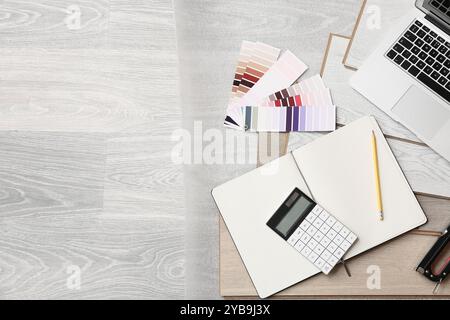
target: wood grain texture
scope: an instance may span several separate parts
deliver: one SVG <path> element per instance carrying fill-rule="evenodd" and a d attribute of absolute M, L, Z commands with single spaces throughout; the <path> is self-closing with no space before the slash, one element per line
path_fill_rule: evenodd
<path fill-rule="evenodd" d="M 181 127 L 181 111 L 178 105 L 178 77 L 174 12 L 172 1 L 1 1 L 0 6 L 0 50 L 2 57 L 0 64 L 0 209 L 0 299 L 164 299 L 185 297 L 185 223 L 183 167 L 172 165 L 171 152 L 174 145 L 170 138 L 173 131 Z M 77 5 L 81 11 L 79 29 L 68 28 L 66 20 L 70 5 Z M 67 284 L 73 264 L 81 269 L 80 289 L 70 289 Z"/>
<path fill-rule="evenodd" d="M 365 99 L 351 88 L 348 84 L 348 82 L 354 71 L 345 68 L 342 64 L 343 55 L 348 45 L 349 40 L 341 37 L 332 36 L 330 44 L 330 49 L 323 76 L 325 81 L 332 91 L 334 101 L 338 107 L 338 123 L 345 125 L 365 115 L 373 115 L 377 120 L 385 135 L 400 138 L 400 139 L 388 139 L 390 146 L 411 186 L 414 191 L 427 194 L 450 197 L 450 163 L 425 145 L 417 143 L 418 141 L 412 133 L 397 122 L 392 119 Z M 416 143 L 409 143 L 403 140 L 411 141 Z"/>

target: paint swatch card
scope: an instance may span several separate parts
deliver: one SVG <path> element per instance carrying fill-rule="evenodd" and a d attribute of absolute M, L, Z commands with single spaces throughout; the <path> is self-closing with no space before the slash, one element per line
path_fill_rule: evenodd
<path fill-rule="evenodd" d="M 238 65 L 235 74 L 235 78 L 233 83 L 232 96 L 229 102 L 229 105 L 234 104 L 238 99 L 246 94 L 254 85 L 269 69 L 277 60 L 280 53 L 280 49 L 268 45 L 261 42 L 255 42 L 244 41 L 242 45 Z M 224 122 L 226 126 L 239 129 L 239 125 L 229 116 L 227 116 Z"/>
<path fill-rule="evenodd" d="M 267 72 L 244 96 L 234 103 L 228 106 L 227 111 L 227 115 L 242 128 L 244 125 L 241 107 L 246 106 L 258 105 L 261 100 L 271 94 L 289 86 L 295 81 L 307 70 L 307 66 L 290 51 L 285 51 L 280 58 Z"/>
<path fill-rule="evenodd" d="M 246 70 L 248 64 L 253 53 L 253 50 L 256 44 L 253 42 L 247 41 L 243 41 L 241 47 L 234 77 L 232 89 L 232 97 L 237 92 L 243 76 Z"/>
<path fill-rule="evenodd" d="M 230 128 L 255 132 L 297 132 L 320 131 L 333 131 L 336 127 L 336 108 L 333 103 L 330 90 L 326 86 L 320 75 L 316 75 L 307 79 L 296 82 L 307 69 L 306 65 L 291 52 L 287 50 L 280 55 L 280 50 L 260 42 L 243 41 L 241 47 L 234 77 L 231 95 L 224 124 Z"/>
<path fill-rule="evenodd" d="M 248 64 L 253 54 L 253 51 L 257 42 L 243 41 L 241 45 L 238 61 L 236 67 L 232 88 L 229 104 L 231 104 L 235 102 L 239 99 L 238 94 L 238 89 L 243 76 L 246 70 Z M 225 126 L 235 129 L 241 129 L 236 122 L 227 115 L 224 121 Z"/>
<path fill-rule="evenodd" d="M 303 92 L 300 94 L 292 96 L 288 96 L 284 98 L 272 101 L 270 100 L 266 100 L 259 105 L 262 107 L 283 107 L 306 106 L 332 106 L 333 104 L 331 96 L 331 93 L 329 88 L 322 89 L 308 92 Z"/>
<path fill-rule="evenodd" d="M 310 92 L 318 90 L 327 89 L 322 78 L 320 75 L 315 75 L 315 76 L 299 82 L 289 87 L 274 93 L 265 98 L 264 101 L 273 101 L 286 98 L 292 96 L 300 95 L 305 92 Z"/>
<path fill-rule="evenodd" d="M 336 128 L 336 106 L 319 107 L 313 106 L 269 108 L 253 107 L 249 106 L 242 108 L 245 124 L 245 129 L 249 131 L 260 132 L 322 132 L 334 131 Z"/>
<path fill-rule="evenodd" d="M 277 60 L 280 53 L 280 49 L 276 48 L 260 42 L 257 42 L 253 47 L 252 54 L 246 66 L 246 68 L 242 76 L 239 86 L 237 90 L 237 96 L 242 96 L 246 94 L 265 74 L 273 65 Z"/>

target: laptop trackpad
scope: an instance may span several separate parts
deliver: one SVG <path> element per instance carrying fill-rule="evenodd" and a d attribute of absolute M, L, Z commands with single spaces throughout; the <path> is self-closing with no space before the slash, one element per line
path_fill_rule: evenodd
<path fill-rule="evenodd" d="M 426 139 L 432 139 L 450 118 L 450 111 L 421 89 L 413 85 L 407 91 L 392 109 L 392 112 L 408 127 L 417 132 L 418 135 L 423 137 Z"/>

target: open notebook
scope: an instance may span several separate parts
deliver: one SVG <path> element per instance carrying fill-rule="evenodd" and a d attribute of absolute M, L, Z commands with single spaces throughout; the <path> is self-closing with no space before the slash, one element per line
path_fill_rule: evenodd
<path fill-rule="evenodd" d="M 358 236 L 358 240 L 345 257 L 350 258 L 421 225 L 426 222 L 426 217 L 416 199 L 374 118 L 364 117 L 344 127 L 290 153 L 268 164 L 213 189 L 212 194 L 252 280 L 260 297 L 265 298 L 320 272 L 316 267 L 267 227 L 266 223 L 296 186 L 338 219 Z M 380 174 L 385 220 L 380 222 L 376 204 L 376 195 L 372 157 L 371 134 L 372 130 L 376 133 L 380 168 Z M 333 278 L 333 271 L 329 276 Z"/>

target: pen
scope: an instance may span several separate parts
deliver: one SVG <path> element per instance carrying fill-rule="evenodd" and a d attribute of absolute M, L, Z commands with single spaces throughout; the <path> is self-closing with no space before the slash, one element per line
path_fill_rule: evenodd
<path fill-rule="evenodd" d="M 373 158 L 375 177 L 375 179 L 377 195 L 377 206 L 381 221 L 385 219 L 384 218 L 382 200 L 380 183 L 379 168 L 378 159 L 377 146 L 375 134 L 373 130 L 372 131 L 372 138 Z"/>

